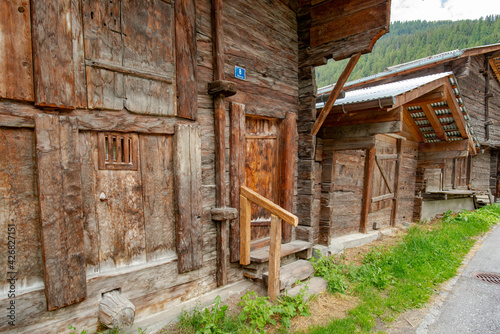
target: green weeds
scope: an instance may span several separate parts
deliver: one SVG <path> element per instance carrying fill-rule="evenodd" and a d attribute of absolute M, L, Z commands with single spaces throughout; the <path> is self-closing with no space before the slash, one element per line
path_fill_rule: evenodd
<path fill-rule="evenodd" d="M 335 319 L 326 327 L 312 328 L 311 333 L 363 333 L 370 332 L 374 326 L 377 317 L 384 321 L 392 321 L 397 314 L 406 310 L 423 306 L 429 299 L 437 286 L 454 276 L 464 257 L 475 243 L 474 237 L 487 232 L 491 226 L 500 220 L 500 206 L 494 205 L 472 212 L 464 211 L 454 216 L 447 212 L 441 222 L 433 225 L 432 229 L 425 225 L 415 226 L 409 229 L 408 233 L 400 244 L 390 249 L 375 248 L 366 254 L 360 267 L 327 258 L 322 258 L 313 261 L 317 275 L 324 277 L 328 282 L 329 290 L 358 296 L 361 300 L 357 307 L 351 310 L 346 319 Z"/>

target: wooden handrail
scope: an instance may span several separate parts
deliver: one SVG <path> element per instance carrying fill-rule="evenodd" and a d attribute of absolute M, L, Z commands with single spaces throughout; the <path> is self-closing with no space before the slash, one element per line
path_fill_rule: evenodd
<path fill-rule="evenodd" d="M 247 265 L 251 263 L 250 254 L 251 232 L 251 204 L 252 202 L 271 212 L 270 240 L 269 267 L 268 296 L 274 301 L 277 293 L 280 291 L 280 269 L 281 247 L 281 236 L 282 232 L 281 221 L 282 220 L 296 227 L 298 224 L 298 217 L 261 195 L 250 189 L 242 185 L 240 188 L 240 264 Z"/>
<path fill-rule="evenodd" d="M 240 186 L 240 195 L 244 196 L 245 198 L 258 205 L 269 211 L 276 216 L 281 219 L 293 226 L 298 227 L 298 217 L 274 203 L 265 197 L 250 189 L 244 186 Z"/>

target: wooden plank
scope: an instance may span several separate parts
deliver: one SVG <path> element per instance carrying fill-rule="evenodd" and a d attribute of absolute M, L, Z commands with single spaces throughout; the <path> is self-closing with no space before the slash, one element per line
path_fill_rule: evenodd
<path fill-rule="evenodd" d="M 283 158 L 281 164 L 281 183 L 280 187 L 281 191 L 280 201 L 283 208 L 289 212 L 293 212 L 295 175 L 295 171 L 297 152 L 297 116 L 292 113 L 287 113 L 285 120 L 282 121 L 282 156 Z M 283 237 L 283 243 L 291 242 L 292 232 L 292 227 L 287 224 L 282 227 Z"/>
<path fill-rule="evenodd" d="M 178 260 L 178 266 L 179 274 L 196 269 L 202 266 L 203 259 L 201 250 L 203 237 L 203 230 L 201 226 L 201 147 L 200 130 L 198 126 L 183 124 L 177 124 L 175 128 L 176 130 L 174 146 L 174 179 L 176 203 L 176 240 Z"/>
<path fill-rule="evenodd" d="M 453 151 L 431 152 L 426 152 L 421 155 L 419 155 L 419 160 L 423 161 L 424 162 L 440 160 L 445 159 L 460 158 L 467 157 L 468 155 L 468 151 L 464 150 L 465 151 Z"/>
<path fill-rule="evenodd" d="M 175 220 L 174 191 L 173 150 L 172 136 L 142 135 L 138 137 L 140 142 L 142 190 L 144 211 L 145 241 L 147 262 L 175 256 Z"/>
<path fill-rule="evenodd" d="M 298 217 L 287 211 L 276 204 L 269 200 L 252 190 L 244 186 L 240 187 L 240 194 L 247 198 L 252 202 L 262 207 L 285 221 L 295 227 L 298 225 Z"/>
<path fill-rule="evenodd" d="M 173 70 L 171 69 L 166 73 L 151 72 L 147 70 L 144 70 L 125 66 L 108 63 L 102 61 L 92 60 L 85 60 L 85 65 L 88 67 L 92 67 L 100 69 L 104 69 L 110 71 L 139 77 L 152 80 L 173 84 Z"/>
<path fill-rule="evenodd" d="M 375 203 L 381 201 L 389 199 L 393 199 L 395 195 L 394 193 L 390 193 L 382 195 L 375 197 L 374 196 L 371 200 L 371 203 Z"/>
<path fill-rule="evenodd" d="M 375 157 L 376 149 L 372 148 L 366 150 L 365 165 L 364 170 L 363 189 L 362 202 L 361 213 L 360 226 L 359 230 L 362 234 L 367 232 L 367 226 L 368 216 L 371 204 L 371 199 L 373 174 L 375 162 Z"/>
<path fill-rule="evenodd" d="M 240 258 L 239 260 L 241 265 L 246 265 L 250 264 L 250 254 L 251 232 L 251 223 L 250 225 L 251 217 L 251 204 L 249 200 L 247 200 L 245 196 L 240 195 L 240 215 L 239 219 L 240 223 L 240 246 L 239 244 L 240 252 Z"/>
<path fill-rule="evenodd" d="M 33 74 L 31 32 L 31 23 L 30 6 L 29 1 L 23 0 L 16 0 L 14 1 L 2 1 L 0 4 L 0 11 L 1 15 L 0 24 L 0 57 L 0 64 L 2 64 L 2 74 L 0 77 L 0 97 L 3 98 L 30 101 L 34 101 Z"/>
<path fill-rule="evenodd" d="M 86 286 L 85 257 L 82 210 L 80 158 L 78 146 L 78 131 L 76 119 L 65 116 L 37 115 L 35 119 L 37 159 L 37 168 L 43 253 L 44 265 L 44 278 L 47 309 L 52 310 L 76 303 L 85 299 L 87 293 Z"/>
<path fill-rule="evenodd" d="M 351 57 L 349 61 L 336 83 L 331 93 L 320 114 L 314 124 L 312 131 L 312 135 L 317 135 L 321 127 L 329 113 L 342 89 L 344 85 L 347 81 L 351 73 L 359 59 L 362 53 L 357 53 Z"/>
<path fill-rule="evenodd" d="M 442 102 L 446 100 L 446 96 L 444 92 L 444 86 L 443 86 L 433 91 L 423 95 L 411 101 L 404 105 L 405 108 L 416 106 L 420 106 L 423 104 L 428 105 L 432 103 L 437 103 Z"/>
<path fill-rule="evenodd" d="M 196 5 L 194 0 L 177 0 L 174 5 L 175 15 L 175 46 L 176 64 L 177 116 L 190 119 L 196 119 L 198 110 L 197 103 L 197 95 L 198 91 L 197 84 L 197 54 L 196 31 Z"/>
<path fill-rule="evenodd" d="M 420 130 L 415 121 L 406 108 L 404 108 L 404 113 L 403 120 L 404 122 L 408 127 L 410 131 L 416 138 L 419 142 L 425 142 L 425 139 L 420 131 Z"/>
<path fill-rule="evenodd" d="M 398 138 L 397 143 L 397 152 L 398 158 L 396 161 L 396 165 L 394 183 L 394 199 L 391 214 L 391 226 L 396 226 L 397 219 L 397 215 L 399 208 L 399 196 L 400 190 L 399 188 L 402 171 L 403 163 L 403 140 Z"/>
<path fill-rule="evenodd" d="M 347 138 L 331 139 L 323 139 L 323 145 L 324 149 L 329 148 L 335 151 L 348 150 L 369 149 L 375 146 L 375 136 L 368 136 L 366 137 Z"/>
<path fill-rule="evenodd" d="M 463 138 L 468 138 L 468 134 L 466 128 L 466 122 L 463 114 L 458 103 L 454 93 L 451 87 L 451 85 L 447 85 L 446 87 L 447 91 L 447 95 L 449 96 L 448 101 L 448 105 L 455 121 L 462 137 Z"/>
<path fill-rule="evenodd" d="M 31 2 L 32 14 L 32 30 L 35 90 L 35 105 L 70 109 L 86 107 L 86 92 L 84 64 L 84 54 L 82 26 L 82 10 L 80 1 L 60 0 L 48 3 L 42 0 L 35 0 Z"/>
<path fill-rule="evenodd" d="M 377 154 L 376 158 L 379 160 L 397 160 L 399 156 L 398 154 Z"/>
<path fill-rule="evenodd" d="M 282 231 L 281 219 L 271 214 L 270 244 L 269 257 L 269 274 L 268 291 L 268 295 L 274 303 L 276 296 L 280 291 L 280 267 L 281 241 Z"/>
<path fill-rule="evenodd" d="M 374 108 L 356 112 L 346 113 L 347 114 L 341 113 L 330 114 L 323 124 L 323 128 L 328 127 L 337 127 L 347 125 L 376 123 L 394 121 L 399 121 L 403 119 L 400 108 L 395 108 L 390 110 L 382 109 L 381 110 L 378 106 Z"/>
<path fill-rule="evenodd" d="M 242 178 L 244 178 L 244 150 L 245 144 L 243 136 L 244 132 L 245 110 L 244 112 L 245 105 L 232 102 L 230 104 L 230 163 L 230 192 L 229 196 L 230 200 L 230 206 L 239 210 L 240 206 L 239 200 L 240 198 L 240 193 L 239 189 L 242 184 Z M 239 260 L 239 252 L 240 246 L 239 235 L 240 223 L 239 217 L 231 221 L 230 226 L 230 233 L 229 237 L 230 247 L 230 261 L 235 262 Z"/>
<path fill-rule="evenodd" d="M 5 255 L 0 261 L 0 277 L 4 278 L 2 283 L 3 289 L 9 290 L 10 288 L 8 272 L 16 271 L 17 283 L 23 282 L 21 287 L 16 284 L 16 298 L 20 299 L 19 295 L 24 287 L 30 288 L 34 286 L 43 287 L 43 272 L 39 208 L 37 189 L 35 153 L 35 135 L 33 129 L 8 128 L 0 127 L 0 185 L 0 227 L 5 239 L 0 245 L 0 252 Z M 15 255 L 11 255 L 13 240 L 15 236 Z M 12 264 L 15 259 L 14 269 L 8 263 Z M 6 293 L 3 299 L 9 301 Z M 19 310 L 16 299 L 16 310 Z M 5 326 L 10 327 L 5 321 Z"/>

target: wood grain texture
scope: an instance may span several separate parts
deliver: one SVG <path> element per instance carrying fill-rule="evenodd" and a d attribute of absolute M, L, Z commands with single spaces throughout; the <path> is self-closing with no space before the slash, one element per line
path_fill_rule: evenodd
<path fill-rule="evenodd" d="M 245 126 L 245 105 L 231 102 L 230 107 L 230 170 L 229 168 L 230 177 L 229 202 L 230 206 L 239 210 L 240 206 L 240 185 L 244 184 L 244 161 L 245 157 L 244 152 L 245 142 L 244 138 Z M 230 261 L 235 262 L 239 260 L 240 242 L 240 236 L 239 232 L 240 226 L 240 222 L 239 217 L 231 221 L 230 226 L 229 238 L 230 256 Z"/>
<path fill-rule="evenodd" d="M 289 212 L 293 212 L 294 198 L 295 173 L 297 152 L 297 118 L 295 114 L 287 113 L 287 114 L 281 125 L 282 129 L 282 142 L 281 155 L 283 159 L 281 162 L 280 192 L 280 203 L 283 208 Z M 292 227 L 288 224 L 284 224 L 282 228 L 283 236 L 282 234 L 283 242 L 284 243 L 290 242 L 292 237 Z"/>
<path fill-rule="evenodd" d="M 31 12 L 29 0 L 16 0 L 14 1 L 1 1 L 0 6 L 0 63 L 2 75 L 0 77 L 0 97 L 3 98 L 28 101 L 34 101 L 33 74 L 31 34 Z"/>
<path fill-rule="evenodd" d="M 197 115 L 197 66 L 196 20 L 196 6 L 194 0 L 180 0 L 175 2 L 175 45 L 177 89 L 177 115 L 189 119 L 196 119 Z"/>
<path fill-rule="evenodd" d="M 364 179 L 363 180 L 363 191 L 361 211 L 360 227 L 359 231 L 362 233 L 367 233 L 367 228 L 368 214 L 371 206 L 372 186 L 373 173 L 375 162 L 375 155 L 376 151 L 375 147 L 370 149 L 366 150 Z"/>
<path fill-rule="evenodd" d="M 32 129 L 0 128 L 0 187 L 0 226 L 4 240 L 0 245 L 0 251 L 5 255 L 0 260 L 0 275 L 3 279 L 2 284 L 3 291 L 9 291 L 10 285 L 7 281 L 9 271 L 17 271 L 16 291 L 37 286 L 43 287 L 43 272 L 40 223 L 35 156 L 35 135 Z M 9 255 L 9 248 L 12 249 L 13 242 L 15 242 L 15 256 Z M 14 270 L 8 265 L 14 263 Z"/>
<path fill-rule="evenodd" d="M 268 291 L 268 295 L 273 303 L 275 300 L 277 295 L 280 291 L 280 273 L 281 251 L 281 240 L 282 232 L 281 219 L 271 214 L 270 244 L 269 255 L 269 270 Z"/>
<path fill-rule="evenodd" d="M 86 101 L 83 36 L 82 27 L 82 10 L 80 1 L 72 0 L 59 0 L 48 3 L 41 0 L 31 1 L 32 15 L 32 30 L 35 88 L 35 105 L 70 109 L 86 107 Z"/>
<path fill-rule="evenodd" d="M 241 265 L 246 265 L 250 264 L 250 253 L 251 231 L 251 202 L 244 196 L 240 194 L 240 208 L 239 206 L 240 214 L 240 231 L 239 229 L 240 237 L 240 242 L 239 246 L 240 250 L 240 257 L 239 261 Z"/>
<path fill-rule="evenodd" d="M 35 119 L 37 159 L 37 167 L 39 194 L 42 242 L 44 265 L 44 279 L 48 310 L 54 310 L 81 301 L 87 297 L 86 285 L 84 235 L 83 231 L 81 181 L 79 148 L 78 143 L 78 131 L 76 119 L 65 116 L 37 115 Z"/>
<path fill-rule="evenodd" d="M 189 271 L 200 268 L 203 262 L 203 232 L 201 218 L 202 209 L 201 194 L 201 146 L 200 131 L 199 127 L 193 125 L 177 124 L 175 128 L 176 132 L 174 140 L 174 178 L 176 205 L 176 240 L 178 260 L 178 269 L 180 274 Z"/>

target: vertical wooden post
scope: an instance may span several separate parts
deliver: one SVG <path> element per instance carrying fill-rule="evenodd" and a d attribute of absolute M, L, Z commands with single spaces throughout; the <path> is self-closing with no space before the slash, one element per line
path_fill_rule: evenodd
<path fill-rule="evenodd" d="M 399 185 L 402 166 L 403 149 L 402 144 L 402 139 L 397 139 L 397 151 L 398 157 L 396 161 L 395 175 L 394 188 L 394 196 L 392 209 L 391 214 L 391 226 L 396 226 L 396 222 L 397 214 L 399 203 Z"/>
<path fill-rule="evenodd" d="M 229 195 L 231 208 L 240 208 L 240 185 L 244 185 L 244 145 L 245 105 L 232 102 L 230 104 L 230 188 Z M 240 250 L 240 243 L 239 236 L 240 224 L 239 219 L 233 219 L 230 224 L 229 249 L 230 247 L 230 261 L 235 262 L 239 260 Z"/>
<path fill-rule="evenodd" d="M 223 94 L 219 94 L 214 97 L 215 138 L 215 159 L 216 169 L 215 173 L 216 179 L 216 206 L 221 208 L 226 206 L 225 163 L 225 98 Z M 222 21 L 222 0 L 212 0 L 212 7 L 213 52 L 214 74 L 214 80 L 224 80 L 224 39 Z M 227 238 L 228 228 L 228 220 L 220 222 L 217 227 L 217 272 L 216 274 L 218 286 L 223 286 L 227 284 L 228 236 Z"/>
<path fill-rule="evenodd" d="M 276 296 L 280 291 L 280 266 L 281 244 L 281 230 L 282 232 L 281 220 L 276 216 L 272 214 L 271 217 L 270 240 L 269 267 L 268 294 L 268 295 L 272 301 L 275 301 Z"/>
<path fill-rule="evenodd" d="M 245 197 L 240 195 L 240 231 L 240 264 L 245 265 L 250 264 L 250 253 L 251 231 L 251 202 Z"/>
<path fill-rule="evenodd" d="M 364 174 L 363 192 L 362 201 L 361 215 L 360 224 L 360 233 L 367 233 L 367 224 L 368 216 L 371 204 L 372 188 L 372 184 L 375 161 L 375 157 L 376 147 L 371 148 L 366 150 Z"/>
<path fill-rule="evenodd" d="M 292 113 L 288 113 L 282 123 L 282 131 L 283 135 L 282 144 L 282 156 L 285 158 L 282 160 L 281 181 L 281 205 L 286 211 L 293 212 L 294 187 L 296 155 L 297 153 L 297 136 L 296 115 Z M 283 242 L 287 243 L 291 241 L 292 231 L 292 226 L 283 222 L 282 232 Z"/>

